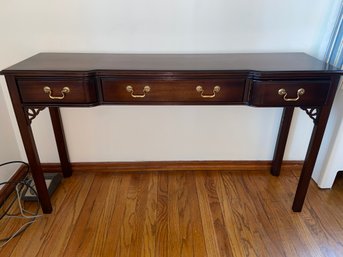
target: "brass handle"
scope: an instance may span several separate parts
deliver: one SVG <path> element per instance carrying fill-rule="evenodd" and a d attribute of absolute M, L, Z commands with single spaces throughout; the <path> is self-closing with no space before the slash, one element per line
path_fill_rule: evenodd
<path fill-rule="evenodd" d="M 70 93 L 70 88 L 68 87 L 62 87 L 64 88 L 60 91 L 61 95 L 62 96 L 54 96 L 52 95 L 53 93 L 50 87 L 49 86 L 45 86 L 43 89 L 45 93 L 49 94 L 49 98 L 55 100 L 60 100 L 64 99 L 67 93 Z"/>
<path fill-rule="evenodd" d="M 127 92 L 131 93 L 131 96 L 134 98 L 144 98 L 146 95 L 146 93 L 150 92 L 151 89 L 150 86 L 144 86 L 143 90 L 143 94 L 135 94 L 134 91 L 133 87 L 130 85 L 129 84 L 126 88 Z"/>
<path fill-rule="evenodd" d="M 216 92 L 217 94 L 220 90 L 221 89 L 220 86 L 215 86 L 213 89 L 213 94 L 211 95 L 204 95 L 204 91 L 202 87 L 202 85 L 201 87 L 200 85 L 196 87 L 196 91 L 199 92 L 202 98 L 214 98 L 216 96 Z"/>
<path fill-rule="evenodd" d="M 305 91 L 305 89 L 303 88 L 298 89 L 297 92 L 297 97 L 295 98 L 287 98 L 287 93 L 285 89 L 283 88 L 282 88 L 278 90 L 278 94 L 281 96 L 283 96 L 283 99 L 286 101 L 297 101 L 299 100 L 301 95 L 304 95 Z"/>

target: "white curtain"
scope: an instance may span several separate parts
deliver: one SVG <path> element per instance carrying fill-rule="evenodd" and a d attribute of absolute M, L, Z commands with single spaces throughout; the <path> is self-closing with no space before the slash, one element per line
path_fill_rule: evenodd
<path fill-rule="evenodd" d="M 327 50 L 325 57 L 325 60 L 329 63 L 337 67 L 342 67 L 343 65 L 343 2 L 342 0 L 338 17 L 335 25 L 333 31 Z"/>

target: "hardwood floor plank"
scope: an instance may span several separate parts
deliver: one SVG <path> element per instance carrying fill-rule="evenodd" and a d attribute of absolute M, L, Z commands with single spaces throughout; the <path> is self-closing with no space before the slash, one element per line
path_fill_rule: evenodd
<path fill-rule="evenodd" d="M 237 226 L 235 215 L 235 211 L 234 207 L 239 199 L 239 196 L 235 184 L 231 183 L 232 181 L 226 179 L 225 173 L 220 172 L 220 176 L 215 176 L 215 183 L 218 190 L 218 197 L 221 203 L 221 208 L 222 208 L 225 225 L 229 235 L 229 240 L 232 247 L 233 256 L 244 256 L 244 252 L 241 246 L 240 236 L 240 232 Z"/>
<path fill-rule="evenodd" d="M 4 246 L 0 249 L 0 253 L 4 256 L 11 256 L 13 252 L 15 249 L 16 245 L 12 243 L 14 241 L 18 241 L 20 239 L 16 238 L 12 239 L 12 241 L 12 242 L 9 241 L 8 240 L 13 234 L 15 232 L 23 225 L 24 225 L 26 221 L 24 220 L 20 220 L 4 217 L 0 222 L 0 226 L 1 230 L 0 231 L 1 239 L 3 240 L 7 238 L 7 240 L 5 241 L 1 241 L 0 244 Z M 10 210 L 10 214 L 18 213 L 19 209 L 15 204 Z"/>
<path fill-rule="evenodd" d="M 232 248 L 228 239 L 228 233 L 225 228 L 224 219 L 222 214 L 222 210 L 219 201 L 217 191 L 214 185 L 213 174 L 215 173 L 203 172 L 199 172 L 196 177 L 196 182 L 202 219 L 205 237 L 206 247 L 208 256 L 233 256 Z"/>
<path fill-rule="evenodd" d="M 111 208 L 108 209 L 108 215 L 110 216 L 110 220 L 107 223 L 107 228 L 108 232 L 106 237 L 102 239 L 104 247 L 101 256 L 116 256 L 115 254 L 120 235 L 120 231 L 124 216 L 125 212 L 125 207 L 127 198 L 126 198 L 130 183 L 131 183 L 131 176 L 118 176 L 118 184 L 112 184 L 113 189 L 108 193 L 110 194 L 116 190 L 116 195 L 111 197 L 116 201 L 111 204 Z M 110 201 L 107 205 L 110 207 Z"/>
<path fill-rule="evenodd" d="M 66 249 L 63 255 L 78 256 L 76 255 L 85 256 L 92 256 L 93 249 L 94 245 L 94 240 L 96 229 L 95 225 L 100 218 L 101 220 L 102 210 L 101 206 L 106 196 L 104 193 L 105 192 L 100 189 L 109 186 L 99 181 L 99 176 L 95 176 L 92 188 L 91 189 L 87 196 L 87 200 L 79 216 L 77 224 L 70 239 Z M 99 198 L 99 201 L 96 200 Z"/>
<path fill-rule="evenodd" d="M 77 221 L 80 212 L 86 199 L 86 196 L 90 189 L 93 181 L 94 175 L 86 176 L 82 174 L 79 174 L 69 180 L 64 180 L 55 193 L 52 198 L 52 203 L 55 211 L 51 214 L 38 218 L 36 222 L 29 227 L 26 232 L 35 231 L 34 236 L 30 233 L 23 233 L 18 242 L 11 256 L 15 257 L 26 256 L 24 257 L 49 256 L 63 256 L 63 251 L 73 230 L 73 228 Z M 63 234 L 62 239 L 59 233 Z M 60 232 L 57 234 L 56 231 Z"/>
<path fill-rule="evenodd" d="M 105 251 L 107 244 L 112 243 L 112 235 L 115 231 L 114 230 L 115 227 L 111 226 L 111 221 L 117 217 L 113 215 L 117 206 L 118 202 L 118 197 L 120 197 L 121 191 L 119 191 L 120 186 L 124 183 L 123 180 L 125 178 L 117 176 L 112 182 L 109 187 L 104 204 L 102 206 L 102 213 L 101 217 L 98 222 L 98 226 L 94 240 L 96 243 L 93 250 L 92 256 L 101 256 Z M 109 180 L 105 177 L 101 179 Z"/>
<path fill-rule="evenodd" d="M 189 210 L 191 216 L 192 226 L 191 230 L 193 238 L 192 244 L 193 254 L 194 257 L 203 256 L 203 257 L 208 256 L 206 249 L 204 232 L 203 227 L 203 223 L 201 218 L 199 200 L 196 188 L 196 184 L 195 179 L 197 173 L 189 173 L 187 177 L 187 182 L 185 185 L 189 196 L 185 204 L 184 208 Z"/>
<path fill-rule="evenodd" d="M 277 177 L 270 177 L 268 180 L 262 179 L 264 175 L 259 172 L 248 177 L 244 177 L 243 179 L 249 191 L 247 195 L 254 196 L 254 204 L 257 210 L 257 218 L 259 223 L 267 233 L 263 233 L 263 240 L 260 244 L 264 245 L 268 253 L 268 256 L 299 256 L 299 250 L 297 246 L 299 242 L 302 242 L 302 235 L 299 235 L 298 231 L 288 217 L 294 213 L 288 208 L 287 209 L 283 203 L 288 196 L 280 189 L 280 185 Z M 308 249 L 301 247 L 299 248 L 304 252 L 304 256 L 310 256 Z M 289 233 L 281 233 L 284 230 Z M 277 228 L 283 227 L 281 231 Z M 291 196 L 289 200 L 291 201 Z"/>
<path fill-rule="evenodd" d="M 146 213 L 143 226 L 143 230 L 142 241 L 143 239 L 141 250 L 141 254 L 138 256 L 147 257 L 155 257 L 156 242 L 155 241 L 156 236 L 157 218 L 157 198 L 158 178 L 157 174 L 153 173 L 150 177 L 147 193 Z"/>
<path fill-rule="evenodd" d="M 169 236 L 168 233 L 169 225 L 168 227 L 169 211 L 168 203 L 169 199 L 168 197 L 169 187 L 169 177 L 162 173 L 157 173 L 157 198 L 156 223 L 156 227 L 155 248 L 156 246 L 155 253 L 155 257 L 167 257 L 168 255 Z"/>
<path fill-rule="evenodd" d="M 293 219 L 307 234 L 311 235 L 311 245 L 312 243 L 311 251 L 313 248 L 324 256 L 343 256 L 343 211 L 342 206 L 340 203 L 340 197 L 343 193 L 343 187 L 335 188 L 335 191 L 318 189 L 313 181 L 311 181 L 312 187 L 309 188 L 308 199 L 304 206 L 304 211 L 297 215 L 297 219 Z M 290 183 L 297 184 L 297 178 L 293 178 L 293 180 L 286 180 L 282 185 L 282 187 L 289 190 L 287 186 Z M 327 199 L 329 197 L 336 200 L 330 204 L 322 204 L 325 203 L 331 203 Z M 341 255 L 336 255 L 336 253 L 342 253 Z M 287 205 L 287 201 L 282 204 Z M 309 244 L 309 242 L 304 242 L 305 244 Z"/>
<path fill-rule="evenodd" d="M 243 257 L 247 256 L 280 257 L 343 257 L 343 209 L 342 204 L 343 182 L 337 183 L 332 190 L 320 190 L 311 181 L 307 200 L 301 213 L 292 212 L 291 207 L 298 178 L 298 171 L 281 173 L 280 177 L 270 176 L 267 170 L 229 171 L 186 171 L 165 172 L 127 173 L 76 173 L 62 183 L 52 198 L 54 212 L 39 219 L 23 233 L 0 249 L 0 256 L 13 257 L 53 257 L 57 256 L 74 257 L 102 256 L 107 257 L 134 257 L 138 256 L 161 257 L 218 257 L 226 256 Z M 1 219 L 0 233 L 11 233 L 20 223 L 12 220 L 4 223 Z M 28 208 L 34 208 L 34 204 L 27 204 Z"/>
<path fill-rule="evenodd" d="M 83 181 L 74 181 L 78 179 L 77 177 L 73 178 L 73 185 L 69 185 L 69 179 L 65 181 L 63 188 L 66 195 L 60 203 L 56 203 L 55 206 L 59 205 L 61 208 L 56 208 L 56 212 L 51 215 L 56 215 L 51 228 L 46 236 L 49 240 L 43 243 L 38 252 L 36 256 L 40 256 L 44 257 L 49 256 L 62 256 L 65 248 L 67 246 L 69 239 L 76 224 L 89 191 L 92 185 L 94 180 L 94 175 L 89 178 L 87 177 L 83 178 Z M 57 231 L 64 236 L 62 238 L 56 234 L 56 230 Z M 76 175 L 81 177 L 81 174 Z M 61 191 L 57 191 L 56 194 L 60 192 Z"/>
<path fill-rule="evenodd" d="M 188 172 L 174 174 L 170 176 L 169 185 L 169 214 L 168 212 L 169 220 L 169 256 L 178 256 L 182 257 L 187 256 L 206 256 L 205 241 L 203 233 L 201 218 L 199 214 L 199 204 L 193 174 Z"/>
<path fill-rule="evenodd" d="M 178 183 L 178 179 L 179 173 L 173 173 L 169 175 L 168 186 L 168 203 L 167 201 L 168 209 L 168 246 L 168 256 L 180 256 L 181 252 L 181 248 L 180 241 L 181 243 L 180 232 L 180 228 L 179 224 L 180 224 L 179 218 L 178 207 L 178 196 L 179 192 Z"/>
<path fill-rule="evenodd" d="M 80 256 L 84 257 L 89 256 L 89 257 L 94 256 L 99 249 L 98 244 L 102 244 L 104 239 L 109 231 L 108 230 L 108 224 L 111 220 L 111 215 L 109 221 L 106 217 L 108 212 L 111 212 L 115 202 L 116 190 L 114 192 L 108 191 L 112 188 L 116 189 L 117 186 L 111 185 L 120 183 L 120 178 L 111 176 L 104 174 L 96 174 L 92 187 L 87 196 L 87 200 L 84 205 L 80 214 L 77 222 L 64 253 L 65 256 Z M 102 240 L 98 241 L 99 237 Z"/>
<path fill-rule="evenodd" d="M 263 243 L 261 244 L 263 241 L 261 233 L 263 233 L 263 229 L 260 229 L 260 225 L 257 216 L 257 212 L 254 205 L 254 201 L 247 193 L 248 190 L 241 175 L 239 174 L 221 173 L 225 189 L 225 193 L 231 210 L 225 209 L 232 213 L 228 214 L 224 212 L 226 216 L 232 215 L 233 223 L 232 223 L 235 227 L 235 233 L 239 239 L 238 247 L 240 247 L 243 254 L 242 256 L 267 256 L 268 253 Z"/>
<path fill-rule="evenodd" d="M 131 178 L 130 182 L 126 196 L 125 207 L 125 211 L 120 228 L 119 235 L 119 239 L 117 245 L 116 252 L 115 256 L 119 256 L 124 257 L 129 256 L 130 252 L 130 248 L 133 234 L 136 227 L 136 212 L 135 214 L 138 196 L 138 192 L 137 188 L 139 188 L 141 181 L 141 174 L 130 174 Z"/>
<path fill-rule="evenodd" d="M 145 222 L 148 210 L 148 206 L 149 186 L 151 183 L 153 174 L 149 173 L 150 174 L 141 174 L 139 187 L 137 189 L 137 200 L 135 208 L 134 216 L 132 217 L 133 223 L 132 221 L 133 227 L 133 232 L 130 245 L 130 252 L 129 256 L 134 257 L 141 256 L 141 250 L 143 246 L 144 238 L 147 234 L 144 234 Z"/>

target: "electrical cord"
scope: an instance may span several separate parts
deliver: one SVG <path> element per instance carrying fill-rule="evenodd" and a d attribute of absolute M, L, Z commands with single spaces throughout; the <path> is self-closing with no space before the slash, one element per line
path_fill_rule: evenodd
<path fill-rule="evenodd" d="M 21 164 L 25 165 L 27 169 L 26 170 L 28 174 L 30 168 L 28 163 L 21 161 L 10 161 L 8 162 L 2 163 L 1 162 L 0 167 L 3 166 L 5 166 L 11 164 Z"/>
<path fill-rule="evenodd" d="M 27 177 L 30 170 L 30 167 L 28 163 L 21 161 L 10 161 L 8 162 L 2 163 L 1 162 L 0 167 L 12 164 L 21 164 L 25 165 L 26 168 L 25 173 L 25 178 Z M 0 213 L 0 220 L 7 214 L 9 210 L 13 205 L 16 199 L 14 197 L 12 201 L 8 206 L 7 209 L 2 213 Z M 5 182 L 1 182 L 0 185 L 11 184 L 17 184 L 17 182 L 13 182 L 7 181 Z M 0 206 L 1 208 L 1 204 Z"/>
<path fill-rule="evenodd" d="M 29 221 L 23 225 L 15 232 L 10 236 L 5 238 L 0 239 L 0 243 L 3 242 L 0 246 L 0 248 L 1 248 L 6 245 L 9 241 L 23 232 L 36 220 L 36 218 L 43 216 L 38 214 L 40 207 L 38 203 L 35 213 L 30 212 L 24 209 L 21 203 L 21 198 L 23 194 L 24 190 L 24 187 L 21 187 L 21 189 L 19 189 L 19 185 L 23 185 L 25 186 L 33 192 L 33 194 L 37 196 L 37 193 L 35 189 L 26 181 L 21 181 L 17 183 L 16 188 L 17 197 L 18 203 L 20 209 L 20 213 L 12 214 L 6 213 L 5 218 L 15 218 L 26 219 L 30 219 L 30 221 Z M 29 216 L 24 213 L 27 213 L 32 215 L 33 216 Z M 2 182 L 5 183 L 7 182 Z"/>
<path fill-rule="evenodd" d="M 4 246 L 15 237 L 23 232 L 33 223 L 34 223 L 37 218 L 43 216 L 38 214 L 40 207 L 39 200 L 35 212 L 31 212 L 24 209 L 22 204 L 21 199 L 24 193 L 29 190 L 38 198 L 37 192 L 32 185 L 32 179 L 29 179 L 27 176 L 29 172 L 29 166 L 27 163 L 19 161 L 12 161 L 6 163 L 0 164 L 0 167 L 6 165 L 14 163 L 19 163 L 23 164 L 27 167 L 25 179 L 17 182 L 12 182 L 8 181 L 0 183 L 0 185 L 11 184 L 15 184 L 16 193 L 16 197 L 14 198 L 6 209 L 3 215 L 1 215 L 0 219 L 7 218 L 11 218 L 28 219 L 30 220 L 23 225 L 15 232 L 11 235 L 5 238 L 0 239 L 0 249 Z M 9 211 L 15 202 L 17 199 L 20 211 L 20 212 L 12 214 L 9 213 Z"/>

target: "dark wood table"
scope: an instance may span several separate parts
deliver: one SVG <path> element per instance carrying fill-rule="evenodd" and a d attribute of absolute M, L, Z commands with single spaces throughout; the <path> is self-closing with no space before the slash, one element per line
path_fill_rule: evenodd
<path fill-rule="evenodd" d="M 43 212 L 50 213 L 52 208 L 34 138 L 32 133 L 31 122 L 43 108 L 49 108 L 62 170 L 65 177 L 72 175 L 59 107 L 90 107 L 104 104 L 113 105 L 246 105 L 258 107 L 282 107 L 283 111 L 278 137 L 272 164 L 271 173 L 275 176 L 279 175 L 294 108 L 299 106 L 313 120 L 314 126 L 292 207 L 293 211 L 300 212 L 302 208 L 330 112 L 342 71 L 303 53 L 218 54 L 127 54 L 63 53 L 40 53 L 0 72 L 5 76 L 19 128 L 38 193 Z"/>

